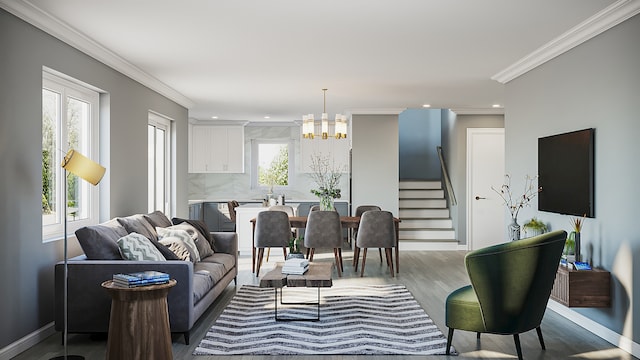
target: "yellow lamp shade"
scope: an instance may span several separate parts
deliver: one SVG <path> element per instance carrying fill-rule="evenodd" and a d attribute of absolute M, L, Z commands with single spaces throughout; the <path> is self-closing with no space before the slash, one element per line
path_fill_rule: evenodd
<path fill-rule="evenodd" d="M 106 170 L 104 167 L 76 151 L 71 148 L 65 156 L 62 165 L 63 168 L 77 176 L 94 185 L 97 185 L 101 180 Z"/>

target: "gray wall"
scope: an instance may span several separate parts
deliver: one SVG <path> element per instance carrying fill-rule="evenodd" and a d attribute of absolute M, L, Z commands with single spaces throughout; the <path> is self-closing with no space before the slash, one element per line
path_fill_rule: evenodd
<path fill-rule="evenodd" d="M 102 207 L 106 212 L 99 215 L 103 219 L 146 211 L 147 203 L 147 114 L 150 109 L 175 119 L 177 150 L 175 155 L 178 165 L 177 191 L 178 215 L 187 216 L 186 174 L 187 170 L 187 109 L 161 96 L 138 83 L 59 41 L 4 11 L 0 10 L 0 161 L 0 217 L 2 221 L 0 227 L 0 278 L 3 285 L 0 302 L 0 349 L 45 326 L 53 321 L 53 265 L 62 258 L 63 241 L 42 242 L 41 219 L 41 167 L 42 71 L 44 65 L 108 92 L 100 98 L 111 103 L 108 109 L 100 109 L 105 122 L 101 124 L 102 152 L 100 162 L 107 166 L 107 175 L 99 186 L 107 192 Z M 80 253 L 76 240 L 70 239 L 70 256 Z"/>
<path fill-rule="evenodd" d="M 399 184 L 398 175 L 399 171 L 398 148 L 399 137 L 398 132 L 398 115 L 352 115 L 352 210 L 361 205 L 378 205 L 384 210 L 391 211 L 397 218 L 399 215 Z"/>
<path fill-rule="evenodd" d="M 591 127 L 595 128 L 595 219 L 586 219 L 582 233 L 584 256 L 595 264 L 611 271 L 613 279 L 611 309 L 581 309 L 576 311 L 631 339 L 636 343 L 640 342 L 640 243 L 640 234 L 637 230 L 638 208 L 640 201 L 638 156 L 640 152 L 640 122 L 639 118 L 640 86 L 640 15 L 636 16 L 516 79 L 506 85 L 506 110 L 505 119 L 507 172 L 514 174 L 525 174 L 537 168 L 537 138 L 544 136 Z M 523 219 L 535 215 L 555 229 L 570 230 L 569 216 L 536 211 L 536 201 L 533 206 L 522 211 Z"/>
<path fill-rule="evenodd" d="M 440 164 L 436 148 L 441 145 L 441 110 L 437 109 L 408 109 L 399 114 L 399 135 L 400 139 L 399 150 L 399 175 L 401 180 L 440 180 L 442 176 Z"/>
<path fill-rule="evenodd" d="M 457 202 L 457 206 L 450 206 L 450 211 L 453 224 L 460 245 L 467 244 L 466 234 L 467 212 L 467 208 L 466 204 L 467 200 L 467 174 L 466 167 L 467 157 L 466 140 L 468 128 L 500 128 L 504 127 L 504 115 L 458 115 L 449 110 L 442 110 L 442 144 L 443 154 Z"/>

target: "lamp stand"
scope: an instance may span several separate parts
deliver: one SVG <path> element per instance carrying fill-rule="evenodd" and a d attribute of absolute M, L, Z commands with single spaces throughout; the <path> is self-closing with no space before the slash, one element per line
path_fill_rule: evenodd
<path fill-rule="evenodd" d="M 67 171 L 64 167 L 64 195 L 62 200 L 64 204 L 63 208 L 64 220 L 64 253 L 63 251 L 64 259 L 64 282 L 63 286 L 64 292 L 63 317 L 64 318 L 63 339 L 64 355 L 55 357 L 49 360 L 84 360 L 84 357 L 79 355 L 67 355 L 67 348 L 68 326 L 68 249 L 67 220 L 67 194 L 68 190 Z"/>

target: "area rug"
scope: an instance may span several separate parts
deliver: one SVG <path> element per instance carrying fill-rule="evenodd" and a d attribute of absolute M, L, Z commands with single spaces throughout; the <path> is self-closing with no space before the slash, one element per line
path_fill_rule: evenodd
<path fill-rule="evenodd" d="M 445 355 L 446 338 L 421 307 L 404 285 L 376 285 L 321 288 L 320 321 L 304 321 L 276 322 L 274 318 L 274 290 L 270 288 L 260 288 L 255 285 L 243 285 L 194 351 L 194 355 L 356 355 Z M 313 305 L 278 305 L 278 316 L 307 318 L 317 316 L 317 307 Z M 285 302 L 317 301 L 317 289 L 285 288 L 283 295 Z M 451 355 L 457 354 L 452 346 Z"/>

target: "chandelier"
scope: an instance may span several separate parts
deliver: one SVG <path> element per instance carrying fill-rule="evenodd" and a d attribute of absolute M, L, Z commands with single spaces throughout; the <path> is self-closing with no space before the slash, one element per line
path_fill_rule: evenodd
<path fill-rule="evenodd" d="M 313 114 L 303 115 L 302 126 L 303 138 L 309 139 L 313 139 L 317 136 L 319 136 L 323 139 L 328 139 L 329 135 L 329 124 L 328 115 L 326 111 L 326 94 L 327 88 L 323 89 L 323 112 L 321 116 L 320 127 L 320 134 L 315 134 L 315 120 Z M 340 114 L 336 114 L 334 122 L 334 137 L 337 139 L 346 139 L 347 135 L 347 116 Z"/>

